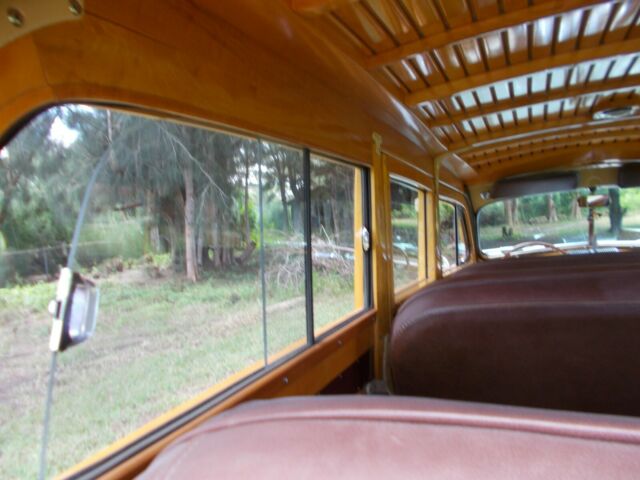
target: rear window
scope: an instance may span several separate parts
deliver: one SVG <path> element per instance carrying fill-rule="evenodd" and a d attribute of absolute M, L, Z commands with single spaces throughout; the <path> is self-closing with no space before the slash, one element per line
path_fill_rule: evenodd
<path fill-rule="evenodd" d="M 603 195 L 608 198 L 608 206 L 594 207 L 594 230 L 598 251 L 609 251 L 640 246 L 640 188 L 601 187 L 594 192 L 585 189 L 528 196 L 498 201 L 485 206 L 478 212 L 478 235 L 480 248 L 485 255 L 491 258 L 501 257 L 515 248 L 522 253 L 532 253 L 546 251 L 554 247 L 575 252 L 585 251 L 589 244 L 589 208 L 581 207 L 579 203 L 579 197 Z"/>

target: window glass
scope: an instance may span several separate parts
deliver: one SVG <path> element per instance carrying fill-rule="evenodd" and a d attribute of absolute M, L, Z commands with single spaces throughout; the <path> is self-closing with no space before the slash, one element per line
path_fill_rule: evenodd
<path fill-rule="evenodd" d="M 464 217 L 464 209 L 459 205 L 444 201 L 440 201 L 439 207 L 440 223 L 440 243 L 442 267 L 443 273 L 456 266 L 461 265 L 467 262 L 469 257 L 469 252 L 467 232 Z"/>
<path fill-rule="evenodd" d="M 262 198 L 265 273 L 265 313 L 267 321 L 267 351 L 272 357 L 279 352 L 287 353 L 294 347 L 302 346 L 306 340 L 305 278 L 304 247 L 304 213 L 305 207 L 303 177 L 303 158 L 302 151 L 269 142 L 261 142 L 262 154 Z"/>
<path fill-rule="evenodd" d="M 466 226 L 465 219 L 465 214 L 464 209 L 461 205 L 456 205 L 458 241 L 458 265 L 461 265 L 467 262 L 470 254 L 468 245 L 469 245 Z"/>
<path fill-rule="evenodd" d="M 445 272 L 457 265 L 456 258 L 456 218 L 454 206 L 450 202 L 439 201 L 439 234 L 441 265 L 442 271 Z"/>
<path fill-rule="evenodd" d="M 356 270 L 362 273 L 364 266 L 362 249 L 355 249 L 356 242 L 355 235 L 359 235 L 362 227 L 362 214 L 356 216 L 356 208 L 361 209 L 362 200 L 361 187 L 361 170 L 355 167 L 334 162 L 314 155 L 311 159 L 311 223 L 313 278 L 314 324 L 316 335 L 326 331 L 327 327 L 346 318 L 347 316 L 364 307 L 363 284 L 363 273 L 355 274 Z M 358 216 L 358 224 L 354 225 Z"/>
<path fill-rule="evenodd" d="M 592 193 L 587 189 L 578 189 L 573 191 L 539 194 L 498 201 L 485 206 L 478 212 L 478 226 L 479 246 L 485 255 L 492 257 L 501 257 L 515 246 L 524 242 L 543 242 L 576 252 L 585 251 L 589 243 L 589 209 L 579 206 L 579 197 L 589 197 Z M 606 206 L 599 206 L 594 209 L 594 231 L 599 249 L 610 249 L 634 247 L 640 238 L 640 188 L 599 187 L 593 194 L 606 196 L 610 203 Z M 524 254 L 545 251 L 545 246 L 538 244 L 532 244 L 520 250 Z"/>
<path fill-rule="evenodd" d="M 398 290 L 419 279 L 419 244 L 418 240 L 419 230 L 419 191 L 398 181 L 392 180 L 391 185 L 391 216 L 393 243 L 393 261 L 394 289 Z"/>
<path fill-rule="evenodd" d="M 306 344 L 303 217 L 304 204 L 301 151 L 266 142 L 100 108 L 71 106 L 50 109 L 33 120 L 0 154 L 0 348 L 0 478 L 31 478 L 36 477 L 49 357 L 48 340 L 51 322 L 46 303 L 54 296 L 56 275 L 69 259 L 71 239 L 83 196 L 92 175 L 96 175 L 79 239 L 74 266 L 101 288 L 97 334 L 86 344 L 59 355 L 52 416 L 48 475 L 56 475 L 173 407 L 229 377 L 247 374 L 274 360 L 275 353 Z M 319 176 L 329 190 L 315 208 L 328 208 L 315 237 L 329 244 L 323 251 L 340 250 L 340 259 L 318 267 L 318 303 L 332 318 L 353 307 L 353 288 L 345 292 L 342 285 L 354 285 L 353 268 L 335 269 L 354 260 L 337 247 L 353 246 L 353 168 L 335 168 Z M 342 203 L 335 213 L 329 209 L 330 196 Z M 335 283 L 337 275 L 351 271 Z M 324 225 L 325 218 L 339 222 Z"/>

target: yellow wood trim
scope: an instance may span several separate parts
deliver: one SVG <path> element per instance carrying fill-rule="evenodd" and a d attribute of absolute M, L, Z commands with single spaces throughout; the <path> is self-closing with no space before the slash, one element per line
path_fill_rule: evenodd
<path fill-rule="evenodd" d="M 394 156 L 387 155 L 387 162 L 389 173 L 400 176 L 423 186 L 426 188 L 432 188 L 433 182 L 433 178 L 432 174 L 424 169 L 418 168 Z"/>
<path fill-rule="evenodd" d="M 350 365 L 372 347 L 375 310 L 371 310 L 339 330 L 277 367 L 200 416 L 103 475 L 104 479 L 129 479 L 140 473 L 164 447 L 179 436 L 201 424 L 209 418 L 247 400 L 283 396 L 313 394 L 321 390 Z M 75 466 L 62 474 L 59 478 L 66 478 L 104 459 L 153 430 L 165 424 L 179 415 L 226 389 L 257 370 L 253 365 L 212 387 L 203 393 L 153 420 L 143 427 Z M 287 349 L 294 349 L 295 342 Z"/>
<path fill-rule="evenodd" d="M 315 332 L 315 336 L 319 337 L 338 326 L 346 322 L 350 319 L 357 317 L 360 314 L 365 312 L 361 309 L 358 309 L 341 316 L 325 325 L 316 329 Z"/>
<path fill-rule="evenodd" d="M 550 1 L 543 1 L 529 7 L 512 11 L 501 15 L 494 16 L 475 22 L 462 25 L 443 32 L 430 35 L 423 39 L 412 42 L 373 56 L 367 59 L 365 64 L 368 69 L 376 69 L 400 61 L 409 57 L 440 48 L 452 43 L 460 42 L 464 40 L 477 38 L 488 33 L 515 26 L 548 16 L 555 15 L 574 10 L 582 9 L 606 2 L 605 0 L 554 0 Z"/>
<path fill-rule="evenodd" d="M 438 279 L 438 252 L 437 245 L 438 241 L 437 234 L 437 229 L 435 224 L 436 220 L 436 212 L 435 212 L 437 204 L 435 200 L 434 194 L 432 191 L 427 193 L 426 197 L 427 203 L 427 227 L 426 231 L 427 235 L 427 278 L 432 281 Z"/>
<path fill-rule="evenodd" d="M 635 38 L 630 40 L 618 41 L 589 48 L 554 55 L 484 72 L 448 82 L 432 86 L 426 89 L 407 94 L 404 100 L 407 105 L 418 105 L 422 103 L 448 97 L 462 91 L 478 88 L 485 85 L 553 68 L 611 57 L 619 55 L 635 53 L 640 51 L 640 39 Z"/>
<path fill-rule="evenodd" d="M 439 205 L 440 201 L 440 173 L 443 156 L 439 156 L 433 160 L 434 177 L 433 202 L 432 208 L 433 222 L 433 228 L 435 239 L 435 268 L 434 277 L 436 280 L 442 278 L 442 262 L 441 255 L 440 238 L 439 234 L 440 228 Z"/>
<path fill-rule="evenodd" d="M 418 277 L 420 281 L 424 280 L 428 278 L 427 265 L 427 259 L 428 255 L 427 248 L 427 210 L 426 192 L 423 190 L 419 190 L 418 193 L 418 267 Z"/>
<path fill-rule="evenodd" d="M 391 318 L 391 309 L 393 302 L 393 262 L 390 202 L 390 178 L 386 162 L 387 157 L 383 154 L 381 146 L 382 138 L 374 133 L 372 145 L 372 159 L 371 180 L 372 227 L 373 279 L 373 292 L 374 302 L 377 312 L 374 345 L 374 373 L 377 379 L 383 378 L 384 341 L 389 332 Z"/>

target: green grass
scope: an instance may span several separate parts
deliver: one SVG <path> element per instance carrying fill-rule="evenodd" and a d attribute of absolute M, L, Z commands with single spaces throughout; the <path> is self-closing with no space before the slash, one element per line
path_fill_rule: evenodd
<path fill-rule="evenodd" d="M 263 334 L 260 280 L 256 270 L 248 270 L 211 275 L 194 285 L 169 275 L 161 279 L 144 279 L 139 270 L 126 271 L 100 280 L 101 303 L 97 333 L 89 342 L 60 355 L 54 400 L 49 457 L 49 475 L 57 474 L 146 423 L 151 419 L 247 366 L 263 359 Z M 54 283 L 0 289 L 0 339 L 3 367 L 0 376 L 0 463 L 0 478 L 32 478 L 36 476 L 49 356 L 47 346 L 50 322 L 45 308 L 54 291 Z M 271 355 L 306 334 L 303 286 L 288 289 L 271 286 L 267 300 L 267 328 L 268 350 Z M 353 280 L 330 274 L 314 275 L 314 289 L 316 326 L 320 327 L 353 310 Z"/>
<path fill-rule="evenodd" d="M 525 241 L 533 240 L 535 235 L 544 235 L 538 239 L 546 242 L 555 243 L 587 241 L 588 235 L 587 218 L 577 220 L 562 220 L 558 222 L 529 225 L 521 223 L 513 227 L 513 236 L 507 239 L 503 238 L 502 226 L 479 226 L 480 245 L 483 250 L 508 245 L 513 245 Z M 609 231 L 610 225 L 608 217 L 603 216 L 595 220 L 596 234 L 599 239 L 609 239 L 613 237 Z M 640 216 L 624 216 L 623 221 L 623 229 L 640 228 Z M 635 235 L 635 238 L 640 237 L 640 232 Z"/>

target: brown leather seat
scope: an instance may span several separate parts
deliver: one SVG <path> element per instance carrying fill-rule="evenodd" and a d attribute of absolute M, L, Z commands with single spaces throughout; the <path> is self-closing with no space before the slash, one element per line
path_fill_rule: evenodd
<path fill-rule="evenodd" d="M 449 278 L 459 279 L 480 276 L 513 274 L 517 276 L 525 274 L 559 272 L 599 270 L 613 271 L 618 270 L 627 270 L 631 269 L 640 270 L 640 252 L 633 252 L 615 253 L 583 254 L 541 257 L 513 257 L 515 258 L 485 261 L 470 265 Z"/>
<path fill-rule="evenodd" d="M 548 408 L 640 416 L 640 305 L 638 269 L 632 264 L 637 255 L 618 254 L 618 257 L 593 255 L 520 259 L 474 266 L 472 274 L 463 272 L 424 289 L 405 302 L 394 320 L 390 345 L 390 356 L 395 392 L 402 394 Z M 515 269 L 514 264 L 528 267 Z"/>
<path fill-rule="evenodd" d="M 144 479 L 260 478 L 264 479 L 301 478 L 367 478 L 493 479 L 636 479 L 640 470 L 640 419 L 592 415 L 414 398 L 346 396 L 293 398 L 248 403 L 212 419 L 167 447 L 140 477 Z"/>

